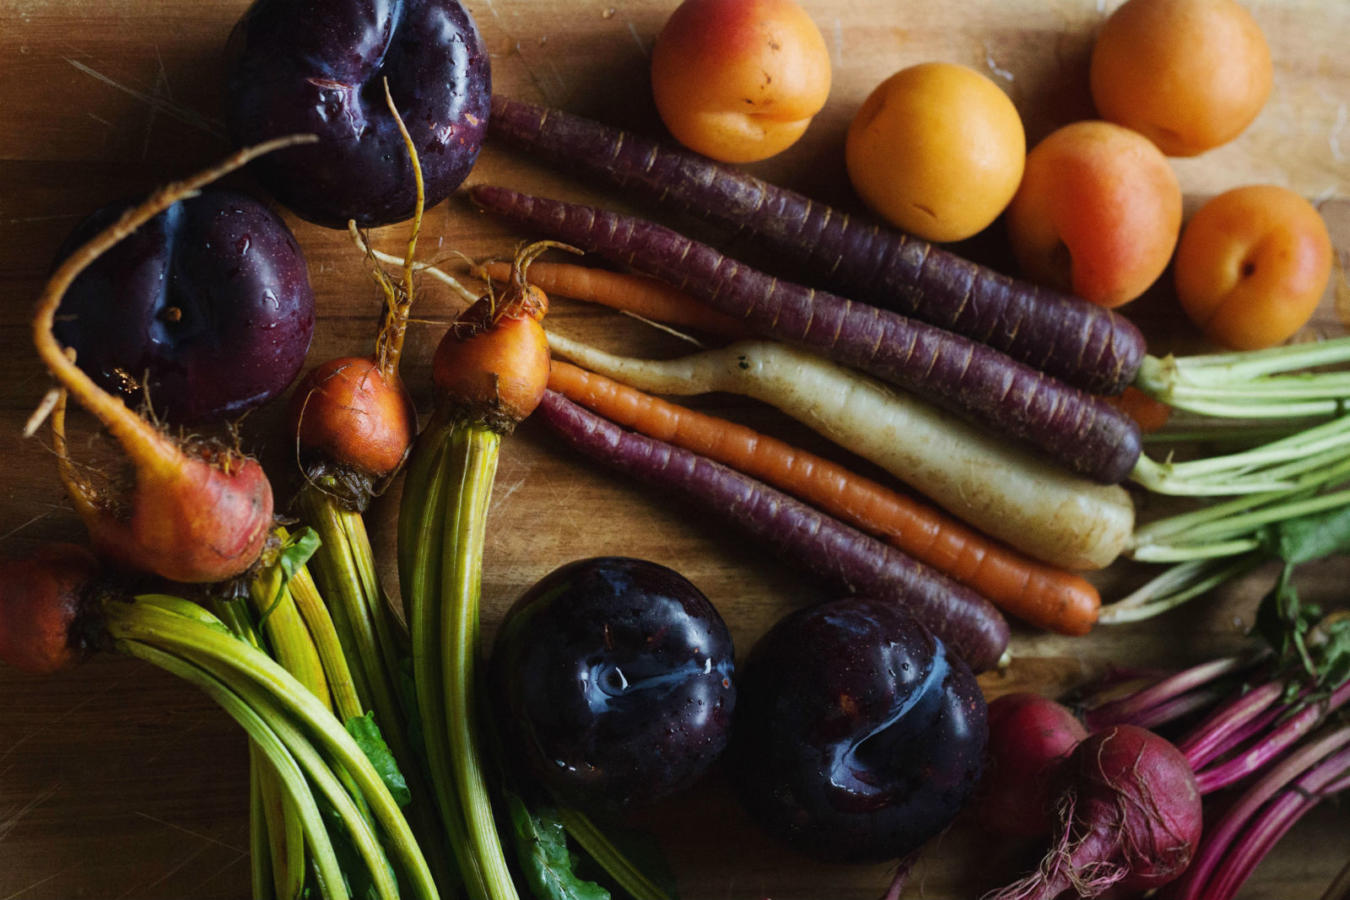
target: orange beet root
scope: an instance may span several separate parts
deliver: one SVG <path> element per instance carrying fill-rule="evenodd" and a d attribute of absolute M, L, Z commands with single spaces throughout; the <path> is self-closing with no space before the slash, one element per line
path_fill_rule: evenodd
<path fill-rule="evenodd" d="M 76 509 L 90 533 L 95 549 L 118 565 L 178 581 L 196 583 L 224 581 L 245 573 L 258 559 L 272 524 L 273 490 L 257 461 L 204 440 L 177 442 L 102 389 L 74 364 L 74 354 L 61 346 L 53 334 L 53 322 L 62 297 L 79 273 L 116 243 L 175 202 L 268 151 L 310 139 L 284 138 L 237 152 L 217 166 L 155 192 L 67 258 L 47 282 L 34 314 L 32 330 L 36 350 L 63 390 L 51 417 L 60 475 Z M 72 464 L 65 446 L 65 409 L 67 392 L 105 426 L 111 436 L 120 444 L 135 472 L 127 491 L 103 491 Z"/>
<path fill-rule="evenodd" d="M 155 574 L 184 583 L 208 583 L 228 580 L 245 572 L 258 559 L 272 526 L 273 492 L 257 460 L 204 448 L 197 454 L 187 452 L 171 466 L 138 467 L 135 486 L 124 502 L 130 508 L 127 516 L 120 515 L 116 507 L 75 502 L 97 551 L 116 566 Z"/>
<path fill-rule="evenodd" d="M 485 298 L 476 303 L 460 317 L 437 349 L 433 362 L 433 380 L 440 391 L 463 405 L 494 414 L 499 412 L 515 423 L 524 419 L 536 408 L 547 386 L 549 367 L 549 353 L 546 335 L 538 320 L 528 312 L 506 312 L 493 319 L 490 301 Z"/>
<path fill-rule="evenodd" d="M 50 674 L 75 662 L 86 649 L 75 625 L 88 600 L 92 584 L 99 572 L 98 562 L 86 549 L 72 544 L 53 544 L 41 548 L 33 557 L 0 562 L 0 661 L 17 669 L 35 674 Z"/>
<path fill-rule="evenodd" d="M 374 357 L 343 357 L 331 360 L 312 369 L 295 390 L 290 409 L 290 427 L 302 451 L 314 453 L 376 479 L 389 475 L 402 463 L 415 432 L 415 413 L 403 384 L 396 374 L 392 380 L 386 378 Z"/>

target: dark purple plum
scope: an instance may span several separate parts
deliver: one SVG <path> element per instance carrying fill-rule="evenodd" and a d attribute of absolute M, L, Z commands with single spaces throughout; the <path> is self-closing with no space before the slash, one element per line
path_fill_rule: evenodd
<path fill-rule="evenodd" d="M 764 829 L 804 854 L 831 861 L 882 861 L 905 856 L 948 825 L 968 799 L 979 778 L 987 733 L 985 701 L 969 668 L 925 628 L 892 602 L 851 598 L 802 609 L 784 618 L 760 639 L 741 668 L 739 706 L 728 762 L 746 807 Z"/>
<path fill-rule="evenodd" d="M 210 188 L 169 208 L 105 253 L 79 276 L 61 302 L 55 327 L 57 339 L 76 350 L 76 361 L 95 381 L 136 405 L 146 394 L 157 416 L 170 422 L 192 424 L 230 419 L 280 394 L 298 374 L 308 350 L 314 326 L 314 302 L 303 254 L 291 231 L 275 213 L 255 199 L 232 191 Z M 75 251 L 134 204 L 128 202 L 105 207 L 78 225 L 58 253 L 61 259 Z"/>
<path fill-rule="evenodd" d="M 307 220 L 331 227 L 344 227 L 350 218 L 365 227 L 408 219 L 414 211 L 415 185 L 408 154 L 384 95 L 384 79 L 419 153 L 429 208 L 460 186 L 477 157 L 488 122 L 491 88 L 489 59 L 470 13 L 456 0 L 255 0 L 231 34 L 226 89 L 227 122 L 232 139 L 241 147 L 295 132 L 317 134 L 320 142 L 270 154 L 251 165 L 261 181 L 282 203 Z"/>
<path fill-rule="evenodd" d="M 683 576 L 657 563 L 622 557 L 603 557 L 572 562 L 547 575 L 517 600 L 503 621 L 492 656 L 493 683 L 503 738 L 527 771 L 560 800 L 582 809 L 610 813 L 639 806 L 688 786 L 721 754 L 728 738 L 735 702 L 733 645 L 726 625 L 706 597 Z"/>

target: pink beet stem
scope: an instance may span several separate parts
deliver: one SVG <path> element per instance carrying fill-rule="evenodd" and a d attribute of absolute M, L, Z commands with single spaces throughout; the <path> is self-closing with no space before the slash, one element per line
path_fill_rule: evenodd
<path fill-rule="evenodd" d="M 1156 705 L 1173 699 L 1225 675 L 1242 670 L 1251 664 L 1251 660 L 1238 657 L 1227 657 L 1201 664 L 1164 678 L 1151 686 L 1124 698 L 1106 703 L 1084 713 L 1084 721 L 1090 732 L 1095 732 L 1114 724 L 1133 723 L 1134 718 Z"/>
<path fill-rule="evenodd" d="M 1131 724 L 1152 730 L 1210 707 L 1221 700 L 1228 694 L 1228 690 L 1221 687 L 1212 687 L 1201 690 L 1196 690 L 1156 705 L 1122 724 Z"/>
<path fill-rule="evenodd" d="M 1223 788 L 1257 771 L 1324 720 L 1326 716 L 1350 700 L 1350 681 L 1338 688 L 1325 702 L 1308 704 L 1286 720 L 1267 738 L 1248 750 L 1220 764 L 1196 773 L 1197 784 L 1202 794 Z"/>
<path fill-rule="evenodd" d="M 1282 695 L 1285 687 L 1283 683 L 1274 681 L 1246 693 L 1221 707 L 1199 724 L 1177 745 L 1195 772 L 1221 755 L 1229 748 L 1241 746 L 1241 738 L 1247 736 L 1245 727 L 1255 722 L 1266 722 L 1270 715 L 1269 710 Z M 1281 711 L 1277 707 L 1273 712 L 1277 717 Z"/>
<path fill-rule="evenodd" d="M 1169 900 L 1198 900 L 1210 877 L 1224 858 L 1226 851 L 1248 822 L 1269 800 L 1296 778 L 1330 754 L 1350 744 L 1350 726 L 1334 732 L 1300 749 L 1247 789 L 1219 820 L 1211 826 L 1188 870 L 1169 892 Z"/>
<path fill-rule="evenodd" d="M 1262 813 L 1259 821 L 1245 832 L 1217 869 L 1216 876 L 1199 896 L 1199 900 L 1230 900 L 1265 856 L 1296 822 L 1323 799 L 1345 786 L 1350 765 L 1350 747 L 1345 747 L 1314 766 L 1281 793 Z"/>

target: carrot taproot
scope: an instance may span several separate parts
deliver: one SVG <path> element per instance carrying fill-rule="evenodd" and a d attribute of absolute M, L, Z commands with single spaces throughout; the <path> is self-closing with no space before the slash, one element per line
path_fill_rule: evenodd
<path fill-rule="evenodd" d="M 716 513 L 784 558 L 800 566 L 834 590 L 898 602 L 979 672 L 998 664 L 1010 638 L 1007 622 L 986 598 L 911 557 L 820 512 L 752 478 L 692 452 L 621 428 L 549 389 L 534 416 L 581 453 L 646 482 L 677 492 L 681 498 Z"/>
<path fill-rule="evenodd" d="M 949 251 L 853 216 L 705 157 L 582 117 L 496 95 L 493 99 L 489 135 L 554 163 L 568 165 L 623 189 L 746 233 L 771 250 L 809 268 L 840 292 L 965 335 L 1093 393 L 1113 394 L 1132 381 L 1147 348 L 1141 333 L 1127 318 L 1070 295 L 1016 280 L 961 258 Z"/>
<path fill-rule="evenodd" d="M 712 459 L 783 490 L 854 527 L 883 539 L 889 544 L 978 591 L 1005 612 L 1037 626 L 1072 636 L 1087 633 L 1095 622 L 1100 599 L 1097 589 L 1082 577 L 1033 561 L 982 535 L 931 506 L 905 496 L 833 462 L 737 424 L 674 404 L 560 360 L 552 361 L 548 387 L 616 423 Z"/>
<path fill-rule="evenodd" d="M 1072 470 L 1108 485 L 1120 482 L 1130 474 L 1141 452 L 1139 429 L 1132 419 L 1100 398 L 1085 393 L 982 344 L 903 316 L 769 276 L 731 259 L 714 248 L 654 223 L 590 206 L 535 197 L 497 186 L 479 185 L 469 191 L 474 203 L 508 220 L 675 284 L 721 312 L 740 317 L 755 334 L 792 342 L 914 392 L 1004 436 L 1027 443 Z"/>
<path fill-rule="evenodd" d="M 1130 543 L 1135 515 L 1128 493 L 1118 485 L 1101 485 L 1069 473 L 912 396 L 893 391 L 877 381 L 794 347 L 765 341 L 745 341 L 675 359 L 656 361 L 614 356 L 553 331 L 548 336 L 553 353 L 646 392 L 685 395 L 721 391 L 744 394 L 776 407 L 855 453 L 879 465 L 967 523 L 1033 557 L 1065 569 L 1097 569 L 1111 563 Z"/>
<path fill-rule="evenodd" d="M 528 271 L 529 281 L 548 294 L 593 302 L 666 324 L 685 327 L 723 337 L 742 338 L 749 335 L 744 323 L 700 303 L 686 293 L 654 278 L 568 263 L 535 262 Z M 510 263 L 495 260 L 482 266 L 483 271 L 492 281 L 504 281 L 510 274 Z"/>
<path fill-rule="evenodd" d="M 1151 434 L 1166 426 L 1172 414 L 1172 408 L 1160 400 L 1133 386 L 1128 386 L 1118 395 L 1107 400 L 1131 417 L 1138 425 L 1142 433 Z"/>

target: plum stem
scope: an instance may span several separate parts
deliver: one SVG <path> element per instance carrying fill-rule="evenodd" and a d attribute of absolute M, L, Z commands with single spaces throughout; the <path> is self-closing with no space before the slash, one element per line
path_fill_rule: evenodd
<path fill-rule="evenodd" d="M 138 465 L 172 470 L 180 465 L 183 454 L 155 426 L 134 413 L 119 399 L 106 392 L 71 360 L 52 332 L 56 313 L 66 292 L 77 277 L 106 251 L 175 203 L 193 195 L 206 185 L 243 166 L 255 158 L 278 149 L 317 140 L 313 135 L 292 135 L 240 150 L 216 165 L 179 182 L 172 183 L 156 191 L 142 203 L 132 208 L 66 259 L 48 281 L 37 303 L 32 321 L 33 337 L 37 352 L 51 373 L 77 401 L 97 417 Z"/>

